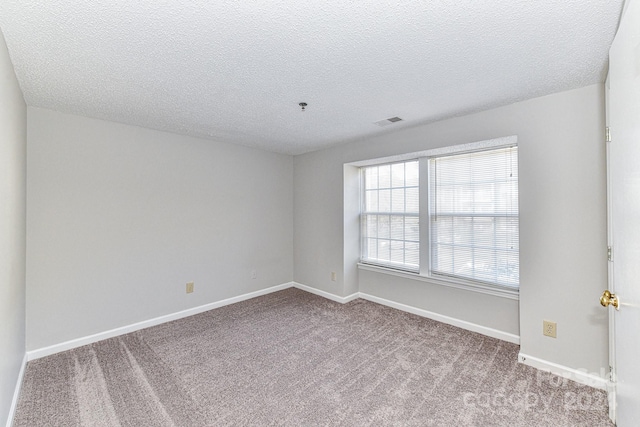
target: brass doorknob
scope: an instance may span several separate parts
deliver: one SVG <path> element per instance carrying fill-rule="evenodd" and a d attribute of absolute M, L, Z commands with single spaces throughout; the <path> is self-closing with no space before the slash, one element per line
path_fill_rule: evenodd
<path fill-rule="evenodd" d="M 619 299 L 617 295 L 613 294 L 608 290 L 605 290 L 602 295 L 600 299 L 600 302 L 602 306 L 607 307 L 611 305 L 617 309 L 615 310 L 619 310 L 620 304 L 620 303 Z"/>

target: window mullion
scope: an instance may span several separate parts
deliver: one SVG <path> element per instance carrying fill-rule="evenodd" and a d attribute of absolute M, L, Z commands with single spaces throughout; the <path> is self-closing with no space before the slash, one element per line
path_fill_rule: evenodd
<path fill-rule="evenodd" d="M 429 197 L 430 193 L 429 188 L 430 182 L 429 159 L 425 157 L 419 158 L 419 239 L 420 243 L 419 248 L 419 255 L 420 275 L 428 276 L 431 269 L 430 250 L 430 231 L 429 204 L 430 202 Z"/>

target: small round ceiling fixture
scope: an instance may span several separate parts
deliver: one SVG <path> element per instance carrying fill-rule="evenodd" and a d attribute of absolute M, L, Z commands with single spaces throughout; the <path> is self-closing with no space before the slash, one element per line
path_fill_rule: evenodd
<path fill-rule="evenodd" d="M 304 112 L 306 107 L 307 107 L 307 103 L 305 102 L 300 102 L 299 105 L 300 106 L 302 111 Z"/>

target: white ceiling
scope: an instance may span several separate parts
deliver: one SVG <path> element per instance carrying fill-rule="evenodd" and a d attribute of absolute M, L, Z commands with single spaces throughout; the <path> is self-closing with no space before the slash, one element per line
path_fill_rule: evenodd
<path fill-rule="evenodd" d="M 284 153 L 297 154 L 372 135 L 604 81 L 608 50 L 616 30 L 623 0 L 436 0 L 432 1 L 388 0 L 253 0 L 231 1 L 182 0 L 1 0 L 0 23 L 28 105 L 246 145 Z M 405 120 L 382 128 L 372 123 L 396 115 Z M 297 103 L 308 102 L 307 111 L 303 113 Z"/>

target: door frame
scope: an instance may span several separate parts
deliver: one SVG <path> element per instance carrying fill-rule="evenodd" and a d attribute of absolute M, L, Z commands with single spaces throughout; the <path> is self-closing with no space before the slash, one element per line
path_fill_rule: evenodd
<path fill-rule="evenodd" d="M 613 293 L 615 293 L 615 287 L 613 271 L 614 254 L 612 253 L 613 247 L 612 208 L 612 185 L 610 177 L 611 172 L 610 161 L 610 146 L 612 137 L 609 131 L 610 128 L 609 97 L 610 84 L 609 75 L 607 75 L 604 86 L 605 94 L 605 128 L 606 166 L 607 232 L 608 259 L 607 263 L 608 277 L 608 284 L 607 288 Z M 615 337 L 615 311 L 609 308 L 608 313 L 608 328 L 609 380 L 607 383 L 607 388 L 609 408 L 609 417 L 615 424 L 616 418 L 617 401 L 616 396 L 616 377 L 615 362 L 616 358 Z"/>

